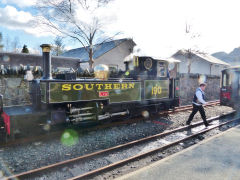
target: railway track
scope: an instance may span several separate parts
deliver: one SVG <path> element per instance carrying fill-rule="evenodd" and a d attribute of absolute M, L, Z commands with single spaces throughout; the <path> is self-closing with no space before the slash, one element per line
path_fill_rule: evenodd
<path fill-rule="evenodd" d="M 226 121 L 230 116 L 233 116 L 233 112 L 220 116 L 218 116 L 208 119 L 208 122 L 213 124 L 208 128 L 203 128 L 203 122 L 198 122 L 191 125 L 193 133 L 189 135 L 188 133 L 190 126 L 185 126 L 172 130 L 162 133 L 147 137 L 134 141 L 107 149 L 89 154 L 72 159 L 60 162 L 50 165 L 18 174 L 5 179 L 13 179 L 17 178 L 22 179 L 39 179 L 43 177 L 49 179 L 61 179 L 65 176 L 65 179 L 91 179 L 91 177 L 95 176 L 115 168 L 137 160 L 158 152 L 160 152 L 197 136 L 205 133 L 211 130 L 233 122 L 239 119 L 236 118 Z M 222 118 L 221 122 L 218 120 Z"/>
<path fill-rule="evenodd" d="M 183 111 L 187 110 L 191 110 L 192 109 L 192 105 L 188 105 L 184 106 L 182 106 L 176 107 L 175 109 L 168 111 L 164 111 L 160 113 L 162 114 L 170 114 Z M 210 101 L 205 105 L 204 106 L 206 107 L 211 106 L 215 106 L 220 104 L 220 101 L 218 100 L 214 101 Z"/>

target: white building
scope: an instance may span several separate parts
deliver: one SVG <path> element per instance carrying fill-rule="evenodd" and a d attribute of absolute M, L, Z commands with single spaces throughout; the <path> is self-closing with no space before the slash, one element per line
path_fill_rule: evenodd
<path fill-rule="evenodd" d="M 179 73 L 191 73 L 198 74 L 211 75 L 215 75 L 219 76 L 221 74 L 221 70 L 222 70 L 230 66 L 230 64 L 229 64 L 210 55 L 211 54 L 203 53 L 191 50 L 180 50 L 174 54 L 171 58 L 173 58 L 181 61 L 179 65 Z"/>
<path fill-rule="evenodd" d="M 124 60 L 127 56 L 133 52 L 133 49 L 136 44 L 135 43 L 132 39 L 124 38 L 126 39 L 122 39 L 105 42 L 101 44 L 94 45 L 93 50 L 94 48 L 94 56 L 93 54 L 94 63 L 93 65 L 94 67 L 99 64 L 105 64 L 109 66 L 110 67 L 115 67 L 122 70 L 125 70 Z M 89 64 L 88 63 L 89 59 L 88 52 L 84 49 L 86 48 L 76 48 L 78 49 L 73 49 L 66 52 L 62 54 L 62 56 L 69 57 L 79 58 L 81 62 L 81 66 L 83 69 L 87 68 Z"/>

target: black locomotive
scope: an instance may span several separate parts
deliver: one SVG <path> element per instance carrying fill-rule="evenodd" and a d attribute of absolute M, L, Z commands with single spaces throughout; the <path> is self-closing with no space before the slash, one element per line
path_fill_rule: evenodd
<path fill-rule="evenodd" d="M 45 44 L 41 46 L 43 51 L 43 75 L 41 79 L 35 79 L 31 81 L 30 91 L 32 102 L 32 106 L 23 106 L 1 107 L 1 115 L 7 135 L 13 137 L 17 133 L 22 132 L 26 133 L 31 131 L 35 128 L 42 128 L 45 124 L 52 125 L 70 123 L 74 124 L 88 122 L 95 122 L 115 117 L 138 115 L 142 113 L 145 117 L 150 113 L 168 109 L 179 105 L 179 80 L 177 77 L 177 63 L 171 67 L 171 71 L 169 71 L 169 62 L 165 60 L 161 60 L 150 57 L 140 57 L 134 56 L 132 61 L 126 62 L 126 71 L 118 74 L 113 77 L 109 76 L 109 70 L 107 66 L 103 65 L 99 65 L 94 68 L 95 78 L 76 78 L 76 74 L 59 74 L 54 78 L 52 78 L 51 69 L 51 64 L 50 45 Z"/>

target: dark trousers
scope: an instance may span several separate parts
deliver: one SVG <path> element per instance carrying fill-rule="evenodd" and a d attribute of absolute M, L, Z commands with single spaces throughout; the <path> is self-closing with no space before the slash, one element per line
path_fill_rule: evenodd
<path fill-rule="evenodd" d="M 187 124 L 190 124 L 193 119 L 194 115 L 199 111 L 203 120 L 203 121 L 206 127 L 207 125 L 208 127 L 208 121 L 207 123 L 206 118 L 205 111 L 202 105 L 198 106 L 194 104 L 193 103 L 193 107 L 192 112 L 189 117 L 187 121 Z"/>

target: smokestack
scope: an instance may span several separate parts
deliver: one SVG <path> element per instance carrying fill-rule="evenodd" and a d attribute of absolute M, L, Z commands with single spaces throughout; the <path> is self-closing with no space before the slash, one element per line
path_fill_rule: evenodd
<path fill-rule="evenodd" d="M 43 64 L 42 68 L 43 66 L 43 75 L 42 79 L 52 79 L 51 66 L 51 57 L 50 53 L 51 49 L 51 45 L 49 44 L 43 44 L 40 46 L 42 49 Z"/>

